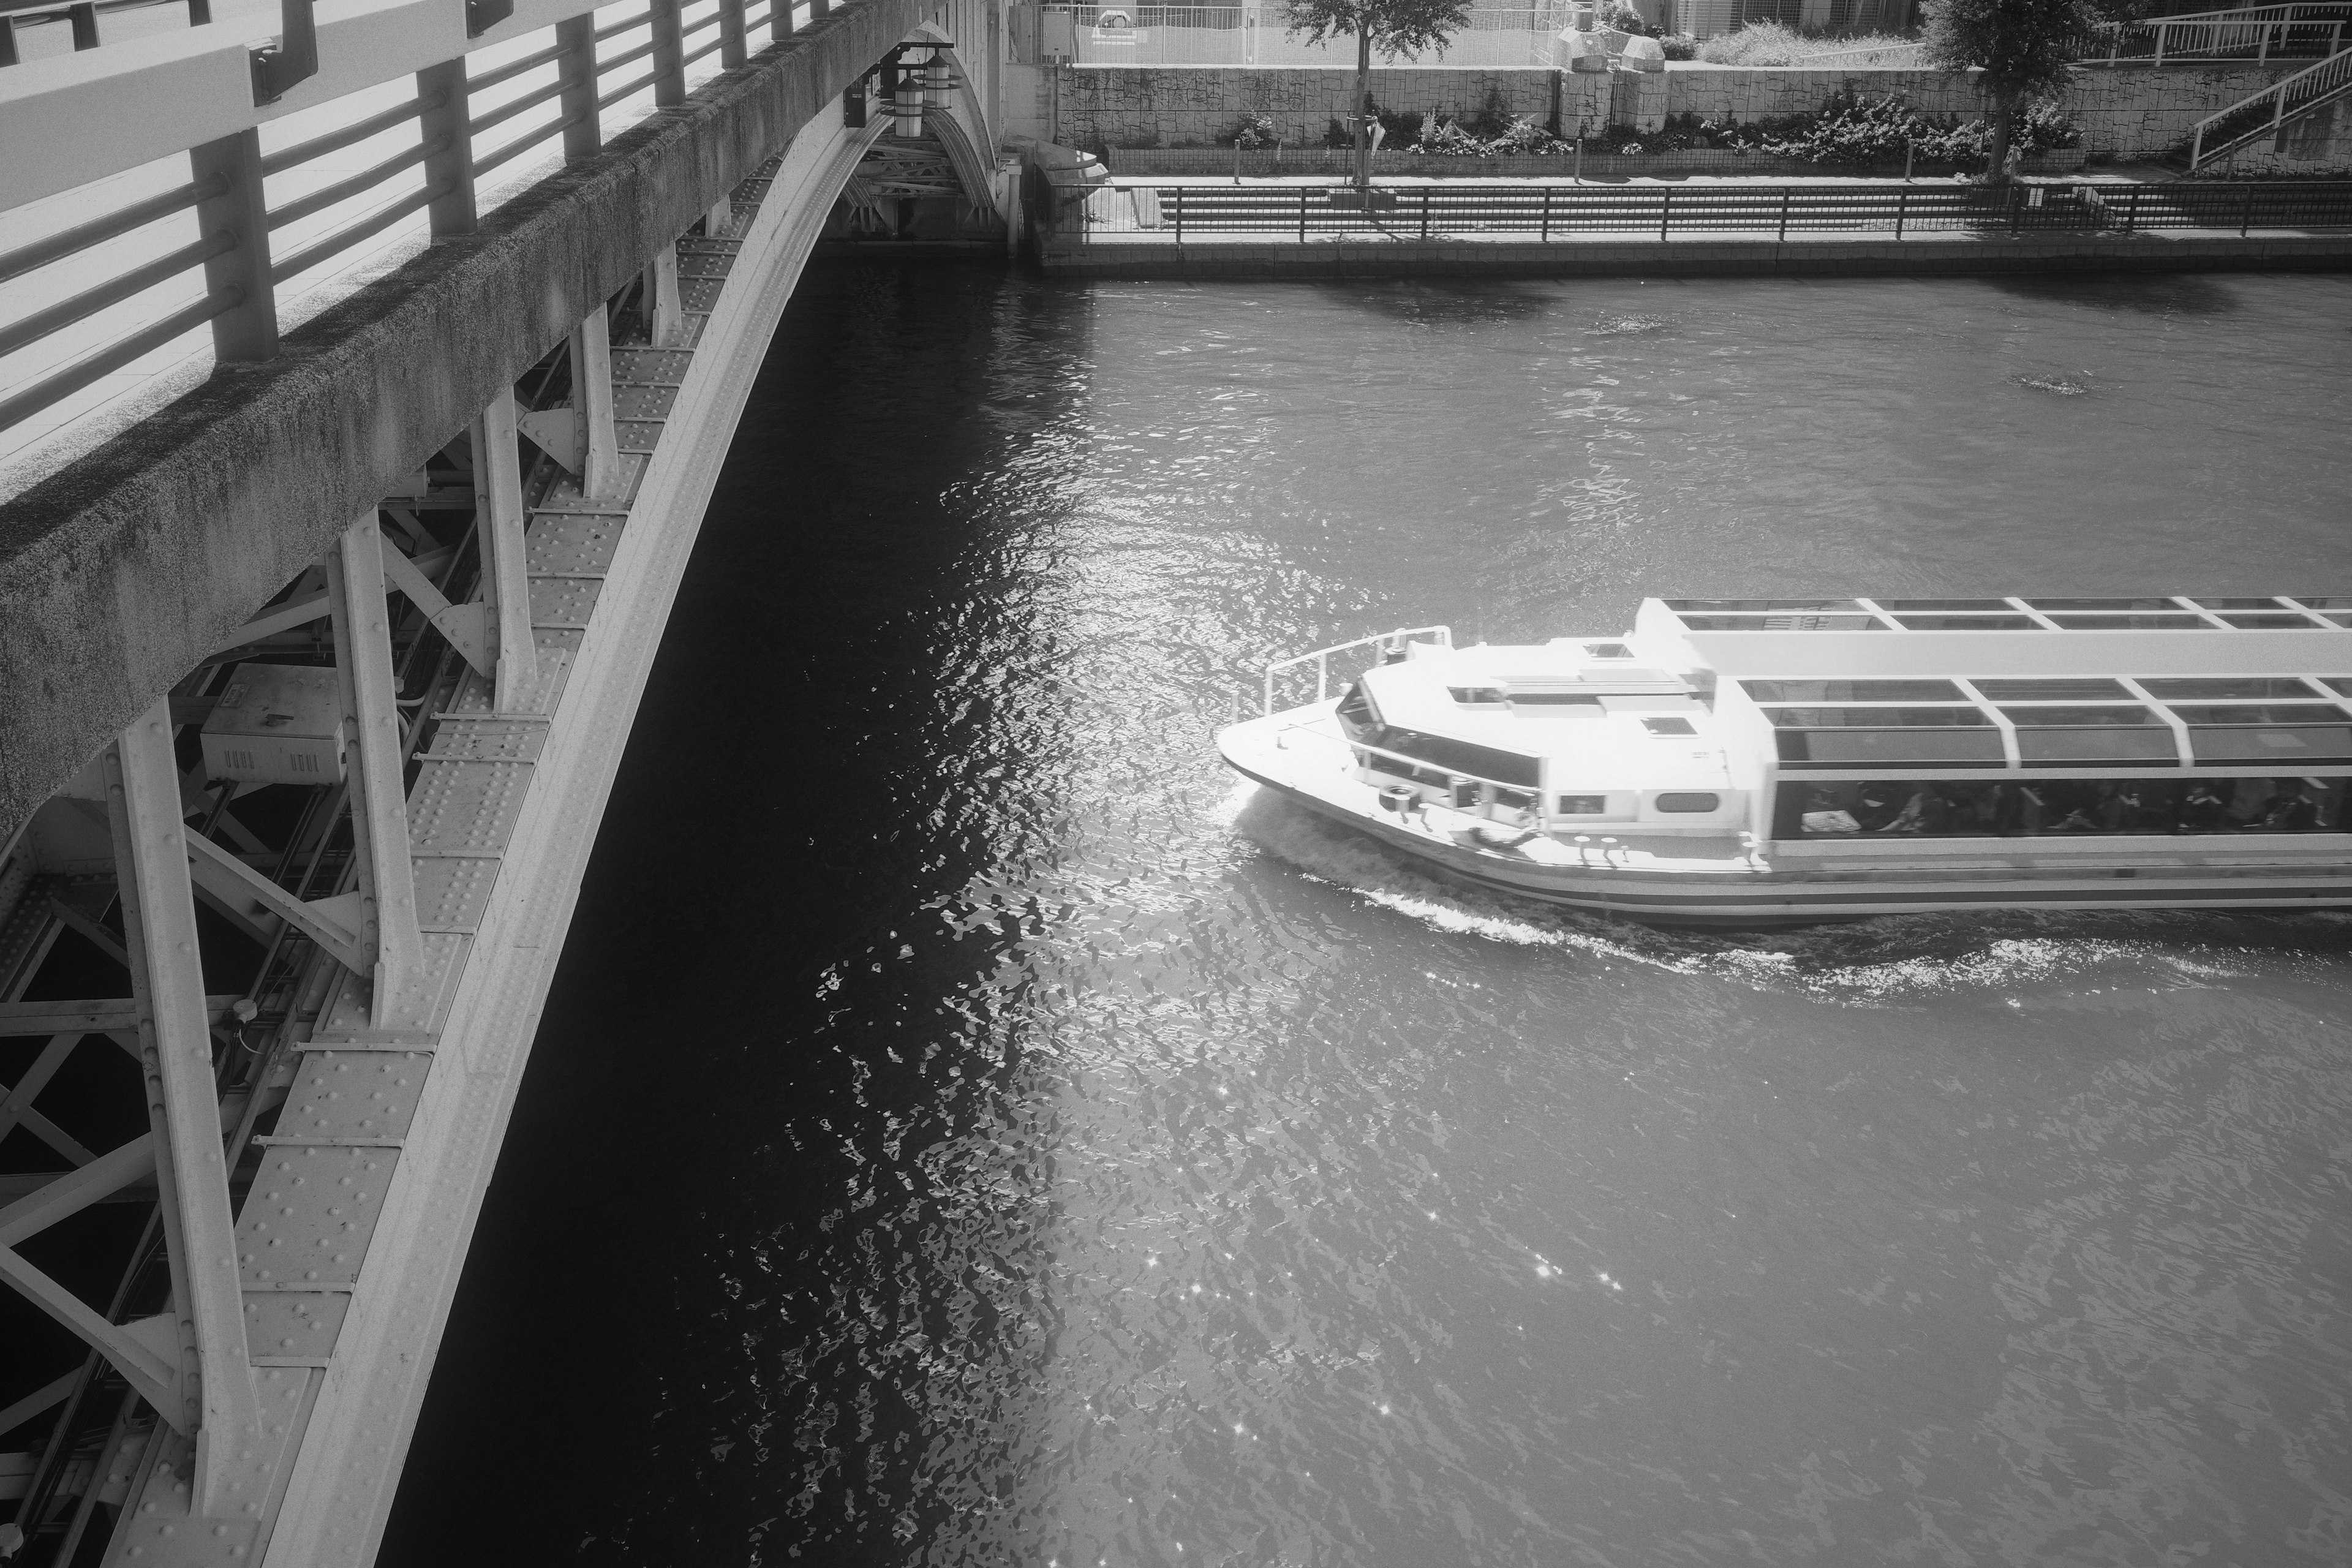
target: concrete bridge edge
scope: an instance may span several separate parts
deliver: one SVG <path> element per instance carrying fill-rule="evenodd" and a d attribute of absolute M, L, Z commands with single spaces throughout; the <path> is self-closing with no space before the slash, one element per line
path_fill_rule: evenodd
<path fill-rule="evenodd" d="M 519 1089 L 604 805 L 705 510 L 775 328 L 832 205 L 872 134 L 810 127 L 794 142 L 751 231 L 721 308 L 703 342 L 725 354 L 700 386 L 683 389 L 671 426 L 683 441 L 656 448 L 597 616 L 551 727 L 540 771 L 559 786 L 530 797 L 450 1014 L 439 1058 L 366 1265 L 378 1287 L 358 1294 L 373 1323 L 355 1316 L 345 1335 L 363 1352 L 333 1366 L 331 1398 L 323 1394 L 264 1558 L 265 1568 L 366 1568 L 379 1545 L 490 1174 Z"/>
<path fill-rule="evenodd" d="M 0 708 L 0 845 L 125 724 L 175 683 L 331 543 L 351 521 L 463 429 L 479 409 L 737 182 L 837 101 L 844 89 L 924 17 L 920 0 L 860 0 L 728 72 L 485 217 L 478 233 L 446 240 L 289 335 L 276 360 L 217 369 L 205 385 L 0 508 L 0 685 L 17 699 Z"/>

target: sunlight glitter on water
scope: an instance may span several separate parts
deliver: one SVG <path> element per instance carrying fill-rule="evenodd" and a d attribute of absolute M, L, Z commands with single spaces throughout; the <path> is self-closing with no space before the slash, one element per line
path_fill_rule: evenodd
<path fill-rule="evenodd" d="M 501 1558 L 644 1568 L 724 1562 L 1460 1564 L 1941 1561 L 2325 1563 L 2352 1531 L 2344 1281 L 2352 1277 L 2352 921 L 2332 917 L 1932 915 L 1754 934 L 1645 931 L 1457 889 L 1230 776 L 1210 742 L 1267 659 L 1399 625 L 1449 621 L 1465 642 L 1622 629 L 1643 595 L 2270 592 L 2325 567 L 2344 578 L 2352 372 L 2352 279 L 2332 278 L 1061 288 L 1012 276 L 908 269 L 827 277 L 789 311 L 656 669 L 508 1148 L 465 1300 L 571 1302 L 542 1358 L 511 1354 L 511 1314 L 458 1315 L 410 1477 L 443 1516 L 489 1476 Z M 727 863 L 677 853 L 681 801 Z M 569 1372 L 633 1352 L 592 1394 Z"/>

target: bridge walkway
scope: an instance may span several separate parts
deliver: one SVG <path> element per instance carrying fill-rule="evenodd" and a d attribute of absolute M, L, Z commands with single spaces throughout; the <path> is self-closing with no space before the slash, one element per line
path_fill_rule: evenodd
<path fill-rule="evenodd" d="M 990 0 L 864 0 L 814 11 L 811 23 L 458 233 L 435 241 L 287 337 L 285 352 L 224 374 L 0 506 L 0 688 L 23 700 L 0 708 L 0 1137 L 16 1134 L 0 1188 L 0 1305 L 46 1315 L 73 1350 L 1 1391 L 0 1476 L 26 1563 L 363 1564 L 372 1559 L 611 779 L 735 421 L 803 263 L 876 142 L 913 124 L 950 155 L 958 202 L 991 205 L 990 114 L 945 23 L 980 19 Z M 863 125 L 847 110 L 861 79 L 903 42 L 948 62 Z M 214 722 L 247 704 L 292 727 L 251 736 Z M 455 0 L 384 0 L 401 14 Z"/>

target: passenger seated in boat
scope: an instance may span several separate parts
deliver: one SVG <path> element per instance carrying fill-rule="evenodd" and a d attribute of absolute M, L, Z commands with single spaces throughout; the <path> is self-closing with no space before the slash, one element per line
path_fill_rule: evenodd
<path fill-rule="evenodd" d="M 1878 831 L 1888 834 L 1937 835 L 1946 831 L 1950 815 L 1949 803 L 1932 786 L 1921 785 L 1914 790 L 1900 810 Z"/>
<path fill-rule="evenodd" d="M 2305 781 L 2294 779 L 2273 780 L 2273 794 L 2263 815 L 2252 826 L 2259 831 L 2284 832 L 2309 831 L 2317 826 L 2318 805 L 2309 792 Z"/>
<path fill-rule="evenodd" d="M 2181 804 L 2177 822 L 2179 832 L 2218 832 L 2229 827 L 2227 805 L 2209 782 L 2200 780 L 2191 784 Z"/>

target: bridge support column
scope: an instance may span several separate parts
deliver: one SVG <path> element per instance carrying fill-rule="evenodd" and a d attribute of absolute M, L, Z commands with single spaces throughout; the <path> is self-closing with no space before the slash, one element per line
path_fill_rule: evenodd
<path fill-rule="evenodd" d="M 137 1026 L 139 1052 L 146 1078 L 160 1208 L 173 1290 L 169 1314 L 150 1323 L 170 1333 L 179 1351 L 178 1428 L 196 1435 L 191 1510 L 201 1518 L 228 1512 L 237 1459 L 257 1447 L 260 1423 L 248 1352 L 187 848 L 168 700 L 161 700 L 104 754 L 104 771 Z"/>
<path fill-rule="evenodd" d="M 720 31 L 720 55 L 722 66 L 730 69 L 748 63 L 749 56 L 744 12 L 744 0 L 719 0 L 719 17 Z"/>
<path fill-rule="evenodd" d="M 607 500 L 619 492 L 620 468 L 614 421 L 608 321 L 604 305 L 600 302 L 570 337 L 573 405 L 580 418 L 583 450 L 582 489 L 584 497 Z"/>
<path fill-rule="evenodd" d="M 516 409 L 511 392 L 502 392 L 487 408 L 474 428 L 478 537 L 482 552 L 480 574 L 488 628 L 495 647 L 494 708 L 509 714 L 520 710 L 525 693 L 537 679 L 536 647 L 532 634 L 525 552 L 524 514 L 517 446 Z"/>
<path fill-rule="evenodd" d="M 654 87 L 656 107 L 668 107 L 684 101 L 686 95 L 680 0 L 650 0 L 650 29 L 653 47 Z"/>
<path fill-rule="evenodd" d="M 358 877 L 359 903 L 354 921 L 362 951 L 373 955 L 371 1021 L 377 1029 L 395 1026 L 402 994 L 418 984 L 423 956 L 407 834 L 402 736 L 398 722 L 381 534 L 373 507 L 348 529 L 330 555 L 327 575 L 345 732 L 346 769 Z"/>
<path fill-rule="evenodd" d="M 228 248 L 205 261 L 207 291 L 235 290 L 237 303 L 211 321 L 216 360 L 245 363 L 270 359 L 278 351 L 278 327 L 257 130 L 249 128 L 190 150 L 191 178 L 200 185 L 218 182 L 220 193 L 200 201 L 196 208 L 198 229 L 206 237 L 226 233 L 232 242 Z"/>
<path fill-rule="evenodd" d="M 559 102 L 563 118 L 563 144 L 567 162 L 577 162 L 594 155 L 601 149 L 601 132 L 594 42 L 595 22 L 592 13 L 557 23 L 556 35 L 561 51 L 557 70 L 563 85 Z"/>
<path fill-rule="evenodd" d="M 682 339 L 683 326 L 677 245 L 673 242 L 656 253 L 647 271 L 647 283 L 652 304 L 648 313 L 651 342 L 655 347 L 677 347 Z"/>
<path fill-rule="evenodd" d="M 421 133 L 428 151 L 423 165 L 427 189 L 443 188 L 428 206 L 430 234 L 435 238 L 473 232 L 477 219 L 474 169 L 470 131 L 467 62 L 463 56 L 415 73 L 418 99 L 429 103 L 438 98 L 438 106 L 425 110 L 421 117 Z"/>

